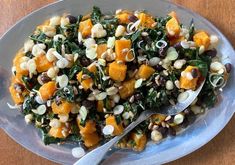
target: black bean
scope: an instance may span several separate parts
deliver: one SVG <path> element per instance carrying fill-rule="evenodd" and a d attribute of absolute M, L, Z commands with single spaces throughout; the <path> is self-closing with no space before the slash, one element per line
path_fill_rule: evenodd
<path fill-rule="evenodd" d="M 228 64 L 225 64 L 225 66 L 227 73 L 230 73 L 232 68 L 232 65 L 230 63 L 226 63 Z"/>
<path fill-rule="evenodd" d="M 66 17 L 68 18 L 70 23 L 73 24 L 75 24 L 77 22 L 77 18 L 71 15 L 67 15 Z"/>
<path fill-rule="evenodd" d="M 164 138 L 167 136 L 168 131 L 166 127 L 159 127 L 157 130 L 161 133 Z"/>
<path fill-rule="evenodd" d="M 161 65 L 157 64 L 154 68 L 159 72 L 163 71 L 164 69 Z"/>
<path fill-rule="evenodd" d="M 128 18 L 129 21 L 131 22 L 135 22 L 139 19 L 134 15 L 129 15 Z"/>
<path fill-rule="evenodd" d="M 189 122 L 186 116 L 183 122 L 184 123 L 182 123 L 179 125 L 183 128 L 186 128 L 189 124 Z"/>
<path fill-rule="evenodd" d="M 46 83 L 52 80 L 50 79 L 52 78 L 48 77 L 47 73 L 42 73 L 42 75 L 40 75 L 40 81 L 41 79 L 42 83 Z"/>
<path fill-rule="evenodd" d="M 24 85 L 23 85 L 19 83 L 15 83 L 14 85 L 14 89 L 19 93 L 22 93 L 23 92 L 25 88 Z"/>
<path fill-rule="evenodd" d="M 143 97 L 140 93 L 136 93 L 134 96 L 134 99 L 137 101 L 141 100 Z"/>
<path fill-rule="evenodd" d="M 81 62 L 81 63 L 84 67 L 88 66 L 91 62 L 90 60 L 85 57 L 82 57 Z"/>
<path fill-rule="evenodd" d="M 161 86 L 165 86 L 166 83 L 166 79 L 162 76 L 161 75 L 159 79 L 159 83 Z"/>
<path fill-rule="evenodd" d="M 212 58 L 216 56 L 217 54 L 217 50 L 216 49 L 213 49 L 205 51 L 205 54 L 210 57 Z"/>
<path fill-rule="evenodd" d="M 164 48 L 160 48 L 158 52 L 159 53 L 159 57 L 162 58 L 164 58 L 166 55 L 166 50 L 168 49 Z"/>
<path fill-rule="evenodd" d="M 198 76 L 198 69 L 194 68 L 191 70 L 191 74 L 193 78 L 197 78 Z"/>
<path fill-rule="evenodd" d="M 82 105 L 86 107 L 88 109 L 90 109 L 94 107 L 94 102 L 93 101 L 85 100 L 83 102 L 82 100 Z"/>
<path fill-rule="evenodd" d="M 176 136 L 176 130 L 174 128 L 170 127 L 168 129 L 168 134 L 172 136 Z"/>
<path fill-rule="evenodd" d="M 191 124 L 196 120 L 196 115 L 191 111 L 192 112 L 188 115 L 186 117 L 190 125 Z"/>
<path fill-rule="evenodd" d="M 142 42 L 143 45 L 147 43 L 151 43 L 152 41 L 152 39 L 148 36 L 142 36 L 142 38 L 144 42 L 143 44 Z"/>
<path fill-rule="evenodd" d="M 182 48 L 181 43 L 182 42 L 179 42 L 177 43 L 173 46 L 176 50 L 178 50 Z"/>

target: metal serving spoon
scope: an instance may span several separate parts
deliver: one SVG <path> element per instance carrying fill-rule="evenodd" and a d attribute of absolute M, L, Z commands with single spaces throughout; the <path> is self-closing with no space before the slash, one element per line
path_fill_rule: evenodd
<path fill-rule="evenodd" d="M 188 96 L 184 101 L 180 102 L 179 102 L 174 106 L 165 107 L 158 111 L 150 110 L 143 111 L 140 115 L 137 120 L 133 121 L 124 131 L 121 135 L 115 137 L 108 142 L 101 146 L 93 150 L 81 158 L 76 162 L 75 161 L 74 165 L 94 165 L 99 164 L 102 160 L 103 158 L 112 146 L 118 142 L 120 140 L 128 133 L 133 129 L 139 124 L 150 117 L 151 115 L 156 114 L 170 115 L 174 115 L 179 113 L 183 111 L 185 109 L 193 102 L 200 92 L 205 82 L 205 79 L 195 91 L 189 90 L 186 91 Z"/>

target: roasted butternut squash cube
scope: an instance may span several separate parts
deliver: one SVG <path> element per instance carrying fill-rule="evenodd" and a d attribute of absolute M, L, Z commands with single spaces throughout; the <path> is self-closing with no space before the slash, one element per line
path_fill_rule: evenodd
<path fill-rule="evenodd" d="M 35 61 L 36 65 L 36 68 L 39 73 L 41 72 L 45 72 L 46 71 L 53 66 L 53 62 L 49 62 L 46 57 L 46 55 L 41 55 L 37 57 L 36 57 Z"/>
<path fill-rule="evenodd" d="M 92 78 L 88 78 L 83 80 L 82 77 L 83 73 L 82 75 L 82 71 L 77 74 L 77 79 L 81 84 L 84 90 L 86 91 L 87 90 L 92 86 L 93 82 Z"/>
<path fill-rule="evenodd" d="M 97 47 L 96 53 L 97 51 L 97 57 L 98 59 L 101 58 L 102 55 L 105 51 L 106 53 L 107 48 L 107 44 L 99 44 Z"/>
<path fill-rule="evenodd" d="M 89 148 L 92 147 L 96 146 L 96 144 L 97 146 L 100 140 L 100 137 L 99 137 L 97 132 L 94 132 L 90 134 L 85 134 L 82 136 L 83 142 L 84 140 L 84 145 Z"/>
<path fill-rule="evenodd" d="M 162 123 L 161 122 L 165 120 L 166 116 L 161 114 L 156 114 L 151 116 L 151 121 L 152 119 L 153 123 L 158 125 Z"/>
<path fill-rule="evenodd" d="M 176 19 L 179 23 L 179 20 L 176 12 L 175 11 L 171 11 L 168 15 L 174 18 L 176 18 Z"/>
<path fill-rule="evenodd" d="M 91 64 L 86 68 L 91 72 L 94 73 L 97 71 L 97 68 L 95 64 L 93 63 Z"/>
<path fill-rule="evenodd" d="M 180 31 L 180 27 L 179 23 L 176 18 L 172 17 L 166 24 L 166 28 L 168 35 L 172 37 L 173 35 L 175 37 L 179 35 Z"/>
<path fill-rule="evenodd" d="M 187 66 L 187 67 L 183 72 L 186 74 L 182 75 L 181 73 L 180 82 L 180 88 L 186 89 L 190 89 L 195 90 L 195 88 L 196 88 L 199 76 L 195 77 L 197 78 L 192 78 L 190 79 L 186 76 L 188 72 L 191 73 L 192 69 L 197 69 L 199 73 L 199 71 L 198 68 L 194 66 Z"/>
<path fill-rule="evenodd" d="M 138 77 L 146 80 L 147 79 L 155 72 L 155 71 L 156 70 L 151 67 L 147 65 L 143 64 L 142 64 L 139 69 L 137 75 Z"/>
<path fill-rule="evenodd" d="M 133 13 L 129 11 L 125 10 L 116 15 L 116 18 L 118 18 L 120 24 L 126 24 L 130 23 L 130 19 L 129 18 L 132 14 L 133 16 Z"/>
<path fill-rule="evenodd" d="M 175 38 L 170 38 L 170 45 L 172 46 L 180 42 L 185 40 L 185 37 L 184 36 L 180 36 Z"/>
<path fill-rule="evenodd" d="M 126 65 L 122 63 L 112 62 L 109 66 L 109 74 L 110 78 L 116 81 L 123 81 L 125 79 L 126 75 L 127 67 Z"/>
<path fill-rule="evenodd" d="M 22 64 L 25 60 L 24 59 L 25 56 L 23 52 L 18 52 L 16 56 L 13 61 L 13 64 L 16 68 L 16 74 L 21 75 L 22 78 L 23 75 L 27 76 L 29 72 L 28 71 L 27 69 L 22 69 L 21 66 L 21 62 Z"/>
<path fill-rule="evenodd" d="M 203 46 L 204 46 L 205 50 L 206 49 L 209 47 L 210 43 L 210 38 L 208 34 L 204 31 L 199 31 L 201 32 L 197 32 L 195 35 L 194 33 L 193 40 L 196 44 L 198 47 Z"/>
<path fill-rule="evenodd" d="M 145 134 L 140 134 L 132 132 L 130 136 L 130 137 L 135 143 L 135 145 L 133 149 L 136 151 L 138 151 L 138 152 L 143 150 L 145 147 L 147 142 L 147 138 Z"/>
<path fill-rule="evenodd" d="M 42 31 L 44 26 L 46 26 L 50 24 L 50 19 L 47 20 L 42 23 L 44 24 L 38 25 L 36 29 Z"/>
<path fill-rule="evenodd" d="M 91 30 L 93 26 L 91 19 L 88 19 L 79 23 L 79 32 L 81 32 L 82 36 L 85 38 L 89 36 L 90 34 L 91 36 Z"/>
<path fill-rule="evenodd" d="M 95 121 L 91 120 L 86 121 L 85 126 L 84 127 L 80 125 L 80 123 L 79 119 L 77 119 L 77 123 L 80 130 L 80 134 L 84 135 L 85 134 L 90 134 L 96 132 L 96 125 Z"/>
<path fill-rule="evenodd" d="M 112 125 L 114 128 L 113 136 L 114 134 L 114 136 L 122 134 L 124 129 L 122 123 L 117 124 L 115 117 L 116 116 L 110 116 L 106 118 L 106 125 Z"/>
<path fill-rule="evenodd" d="M 45 101 L 51 98 L 54 94 L 57 88 L 56 87 L 56 83 L 55 81 L 51 81 L 49 82 L 48 82 L 44 84 L 39 88 L 39 92 L 43 100 Z"/>
<path fill-rule="evenodd" d="M 61 124 L 61 126 L 57 128 L 55 127 L 51 127 L 48 133 L 49 135 L 55 138 L 66 138 L 69 134 L 68 128 L 66 128 L 64 124 Z"/>
<path fill-rule="evenodd" d="M 141 13 L 138 15 L 139 21 L 140 19 L 140 24 L 144 27 L 149 28 L 153 28 L 155 23 L 155 21 L 151 15 L 145 13 Z"/>
<path fill-rule="evenodd" d="M 59 105 L 57 105 L 54 101 L 51 106 L 52 108 L 53 113 L 56 114 L 65 114 L 65 115 L 70 113 L 71 111 L 75 106 L 74 104 L 64 100 L 63 99 Z"/>
<path fill-rule="evenodd" d="M 135 79 L 133 79 L 123 82 L 122 87 L 119 91 L 120 97 L 123 99 L 125 99 L 129 97 L 134 93 L 135 89 Z"/>
<path fill-rule="evenodd" d="M 117 61 L 121 61 L 125 62 L 126 60 L 126 56 L 130 54 L 128 53 L 131 53 L 130 48 L 131 50 L 131 40 L 116 40 L 115 43 L 115 47 L 116 59 Z"/>
<path fill-rule="evenodd" d="M 13 100 L 16 105 L 22 104 L 24 101 L 24 96 L 23 98 L 22 94 L 18 93 L 15 89 L 14 87 L 14 83 L 13 82 L 9 88 L 9 91 Z"/>

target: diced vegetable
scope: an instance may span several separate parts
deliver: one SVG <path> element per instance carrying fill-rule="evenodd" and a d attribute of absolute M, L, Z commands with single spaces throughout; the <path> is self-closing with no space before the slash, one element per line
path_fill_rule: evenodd
<path fill-rule="evenodd" d="M 122 87 L 119 91 L 120 96 L 122 99 L 126 99 L 127 98 L 133 94 L 135 89 L 135 81 L 136 83 L 135 79 L 133 79 L 123 82 Z"/>
<path fill-rule="evenodd" d="M 185 37 L 184 36 L 180 36 L 176 38 L 170 38 L 170 45 L 173 46 L 175 44 L 185 40 Z"/>
<path fill-rule="evenodd" d="M 107 50 L 107 44 L 99 44 L 97 47 L 96 53 L 97 51 L 97 57 L 98 59 L 101 58 L 102 54 Z"/>
<path fill-rule="evenodd" d="M 63 114 L 65 115 L 70 113 L 71 111 L 75 106 L 73 103 L 70 103 L 66 101 L 62 100 L 61 103 L 60 102 L 58 106 L 56 103 L 57 102 L 53 102 L 51 106 L 52 108 L 53 113 L 56 114 Z"/>
<path fill-rule="evenodd" d="M 147 65 L 143 64 L 144 65 L 141 65 L 138 71 L 137 76 L 140 78 L 144 79 L 148 79 L 155 71 L 156 70 L 151 67 Z"/>
<path fill-rule="evenodd" d="M 166 116 L 164 115 L 158 114 L 154 114 L 156 115 L 152 115 L 151 118 L 154 123 L 160 125 L 158 124 L 162 124 L 160 123 L 165 120 Z"/>
<path fill-rule="evenodd" d="M 147 136 L 145 134 L 141 134 L 132 132 L 130 136 L 130 137 L 134 142 L 135 144 L 133 149 L 136 151 L 141 151 L 145 148 L 147 141 Z"/>
<path fill-rule="evenodd" d="M 131 47 L 131 40 L 116 40 L 115 43 L 115 47 L 116 59 L 117 61 L 121 61 L 125 62 L 126 61 L 126 57 L 127 55 L 129 56 L 127 57 L 132 56 L 128 54 L 132 52 L 130 51 Z"/>
<path fill-rule="evenodd" d="M 114 136 L 122 134 L 122 133 L 124 129 L 122 123 L 117 124 L 115 117 L 116 116 L 110 116 L 106 118 L 106 125 L 112 125 L 114 128 L 113 136 L 114 134 Z"/>
<path fill-rule="evenodd" d="M 127 66 L 124 64 L 116 62 L 112 62 L 109 66 L 109 75 L 111 78 L 112 79 L 116 81 L 122 81 L 124 80 L 126 76 Z"/>
<path fill-rule="evenodd" d="M 18 93 L 15 89 L 14 87 L 14 83 L 13 82 L 9 88 L 9 91 L 13 100 L 16 105 L 22 104 L 24 101 L 24 96 L 23 98 L 22 94 Z"/>
<path fill-rule="evenodd" d="M 92 86 L 93 82 L 92 78 L 88 78 L 83 80 L 82 77 L 83 73 L 82 75 L 82 71 L 77 74 L 77 79 L 81 84 L 85 91 L 86 90 L 87 90 Z"/>
<path fill-rule="evenodd" d="M 171 11 L 168 15 L 174 18 L 179 22 L 178 16 L 177 15 L 175 11 Z"/>
<path fill-rule="evenodd" d="M 55 81 L 51 81 L 49 82 L 44 84 L 40 87 L 39 92 L 43 100 L 45 101 L 51 98 L 54 94 L 57 88 L 56 87 L 56 83 Z"/>
<path fill-rule="evenodd" d="M 152 28 L 154 27 L 155 21 L 151 15 L 144 13 L 140 13 L 138 16 L 139 20 L 140 18 L 140 23 L 143 27 Z"/>
<path fill-rule="evenodd" d="M 99 142 L 100 141 L 100 137 L 99 137 L 97 132 L 96 132 L 89 134 L 84 134 L 86 135 L 82 136 L 83 142 L 84 140 L 84 145 L 89 148 L 92 147 L 96 146 Z"/>
<path fill-rule="evenodd" d="M 36 65 L 36 68 L 39 73 L 42 72 L 46 71 L 53 66 L 53 62 L 49 62 L 46 57 L 46 55 L 41 55 L 37 57 L 36 57 L 35 61 Z"/>
<path fill-rule="evenodd" d="M 91 35 L 91 30 L 93 26 L 91 19 L 87 19 L 87 20 L 80 22 L 79 27 L 79 32 L 81 32 L 82 36 L 86 38 L 87 37 L 90 35 Z"/>
<path fill-rule="evenodd" d="M 99 100 L 98 102 L 97 100 L 97 111 L 99 112 L 103 112 L 104 104 L 103 100 Z"/>
<path fill-rule="evenodd" d="M 116 18 L 118 18 L 120 24 L 126 24 L 130 23 L 129 17 L 132 15 L 134 15 L 129 11 L 126 10 L 122 11 L 116 15 Z"/>
<path fill-rule="evenodd" d="M 195 35 L 194 33 L 193 40 L 196 44 L 198 47 L 203 46 L 204 46 L 206 50 L 209 46 L 210 44 L 210 38 L 208 34 L 204 31 L 201 31 L 197 32 Z"/>
<path fill-rule="evenodd" d="M 167 32 L 169 36 L 174 36 L 174 37 L 179 35 L 180 31 L 180 26 L 176 18 L 172 17 L 166 24 L 166 26 Z"/>
<path fill-rule="evenodd" d="M 77 123 L 80 130 L 80 132 L 82 135 L 86 134 L 90 134 L 96 132 L 96 123 L 92 120 L 90 120 L 86 121 L 85 126 L 84 127 L 80 125 L 80 121 L 78 120 L 77 119 Z"/>
<path fill-rule="evenodd" d="M 69 135 L 68 131 L 64 131 L 64 132 L 63 134 L 63 130 L 67 130 L 67 128 L 63 125 L 65 124 L 61 124 L 61 126 L 57 128 L 55 127 L 51 127 L 48 133 L 49 135 L 55 138 L 65 138 Z"/>
<path fill-rule="evenodd" d="M 199 76 L 198 76 L 195 78 L 191 77 L 193 78 L 189 78 L 187 75 L 187 74 L 191 74 L 191 72 L 193 69 L 197 69 L 198 71 L 198 68 L 194 66 L 189 66 L 183 71 L 185 74 L 185 75 L 184 77 L 181 73 L 180 82 L 180 88 L 186 89 L 190 89 L 195 90 L 195 88 L 196 88 Z"/>

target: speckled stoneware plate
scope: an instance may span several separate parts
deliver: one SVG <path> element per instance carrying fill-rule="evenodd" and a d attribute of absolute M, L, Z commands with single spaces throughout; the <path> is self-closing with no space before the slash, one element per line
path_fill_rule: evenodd
<path fill-rule="evenodd" d="M 6 103 L 8 102 L 12 103 L 8 90 L 7 90 L 11 73 L 12 60 L 16 52 L 23 44 L 28 35 L 35 29 L 36 25 L 40 24 L 45 20 L 54 15 L 60 15 L 64 13 L 70 13 L 73 15 L 84 14 L 91 10 L 93 5 L 101 7 L 102 11 L 114 11 L 119 8 L 132 9 L 146 9 L 154 15 L 160 16 L 164 16 L 172 10 L 176 11 L 179 16 L 182 23 L 188 25 L 192 18 L 193 18 L 197 28 L 202 28 L 212 34 L 218 35 L 220 39 L 219 52 L 226 61 L 228 56 L 231 63 L 235 66 L 235 56 L 234 49 L 222 33 L 218 29 L 205 19 L 198 15 L 184 8 L 167 1 L 153 0 L 69 0 L 59 1 L 36 11 L 22 19 L 3 36 L 0 41 L 0 79 L 0 125 L 3 130 L 17 142 L 31 151 L 47 159 L 63 164 L 72 164 L 77 160 L 72 156 L 71 151 L 72 145 L 60 145 L 62 146 L 53 145 L 45 146 L 41 140 L 39 132 L 31 125 L 26 125 L 23 116 L 17 111 L 9 109 Z M 232 73 L 228 83 L 221 96 L 222 100 L 215 108 L 211 109 L 188 128 L 177 136 L 173 138 L 168 138 L 159 144 L 148 144 L 144 152 L 138 153 L 127 150 L 119 150 L 113 153 L 103 164 L 139 164 L 143 165 L 148 164 L 162 164 L 177 159 L 194 151 L 208 142 L 222 130 L 231 118 L 234 113 L 235 107 L 235 86 L 231 83 L 235 81 L 234 71 Z"/>

